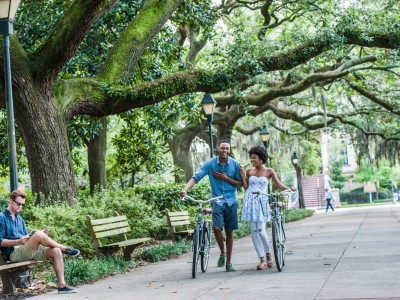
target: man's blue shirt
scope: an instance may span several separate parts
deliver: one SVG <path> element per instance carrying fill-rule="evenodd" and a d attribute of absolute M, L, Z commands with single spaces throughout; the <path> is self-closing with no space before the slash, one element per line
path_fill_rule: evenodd
<path fill-rule="evenodd" d="M 6 208 L 0 215 L 0 245 L 3 239 L 13 240 L 18 239 L 28 234 L 25 223 L 22 217 L 17 213 L 14 220 L 12 217 L 10 211 Z M 7 260 L 14 249 L 14 247 L 1 247 L 1 248 Z"/>
<path fill-rule="evenodd" d="M 239 162 L 229 156 L 227 161 L 223 166 L 219 160 L 219 156 L 212 158 L 208 160 L 202 165 L 198 171 L 193 177 L 197 184 L 202 178 L 208 175 L 210 181 L 212 193 L 212 197 L 215 197 L 223 195 L 229 207 L 230 206 L 237 201 L 237 187 L 223 180 L 215 178 L 213 174 L 214 171 L 219 172 L 224 171 L 229 178 L 242 182 L 242 178 L 240 174 Z M 217 204 L 221 205 L 225 202 L 216 202 Z"/>

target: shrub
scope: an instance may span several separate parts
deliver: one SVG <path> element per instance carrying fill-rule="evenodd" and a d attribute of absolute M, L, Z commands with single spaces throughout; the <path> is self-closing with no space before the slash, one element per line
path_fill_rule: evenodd
<path fill-rule="evenodd" d="M 134 189 L 136 193 L 140 194 L 147 204 L 156 206 L 160 212 L 164 212 L 166 208 L 173 211 L 186 210 L 188 206 L 194 205 L 187 202 L 183 202 L 180 197 L 179 194 L 185 185 L 183 184 L 157 184 L 159 185 L 140 187 L 135 187 Z M 193 197 L 197 199 L 207 199 L 211 197 L 211 193 L 210 186 L 208 181 L 203 179 L 191 189 L 189 193 Z"/>

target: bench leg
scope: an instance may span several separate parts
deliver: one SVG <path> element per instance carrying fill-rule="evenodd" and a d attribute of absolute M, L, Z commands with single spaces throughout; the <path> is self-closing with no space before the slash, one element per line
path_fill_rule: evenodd
<path fill-rule="evenodd" d="M 144 243 L 139 243 L 141 244 L 137 244 L 129 246 L 124 247 L 123 250 L 124 260 L 128 261 L 131 260 L 131 253 L 132 253 L 134 249 L 143 244 Z"/>
<path fill-rule="evenodd" d="M 16 285 L 15 287 L 16 281 L 18 280 L 20 273 L 25 271 L 21 270 L 18 270 L 16 271 L 4 271 L 0 273 L 1 275 L 2 282 L 3 286 L 3 293 L 6 294 L 15 293 L 16 291 Z"/>

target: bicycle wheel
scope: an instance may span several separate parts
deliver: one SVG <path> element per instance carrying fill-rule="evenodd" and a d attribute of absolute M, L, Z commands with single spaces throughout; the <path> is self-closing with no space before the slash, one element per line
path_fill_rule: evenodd
<path fill-rule="evenodd" d="M 285 223 L 283 219 L 281 219 L 282 238 L 282 262 L 283 266 L 285 266 L 285 262 L 286 248 L 286 240 L 285 227 Z"/>
<path fill-rule="evenodd" d="M 282 239 L 282 235 L 280 223 L 275 217 L 272 221 L 272 232 L 273 244 L 275 260 L 278 271 L 281 272 L 283 268 L 283 259 L 282 250 L 283 252 L 282 245 L 281 241 Z"/>
<path fill-rule="evenodd" d="M 200 249 L 199 247 L 200 245 L 200 224 L 196 224 L 193 235 L 193 254 L 192 273 L 192 277 L 195 278 L 196 276 L 198 262 Z"/>
<path fill-rule="evenodd" d="M 203 234 L 202 245 L 201 262 L 201 266 L 202 272 L 206 272 L 209 260 L 211 243 L 211 229 L 210 222 L 205 221 L 203 224 Z"/>

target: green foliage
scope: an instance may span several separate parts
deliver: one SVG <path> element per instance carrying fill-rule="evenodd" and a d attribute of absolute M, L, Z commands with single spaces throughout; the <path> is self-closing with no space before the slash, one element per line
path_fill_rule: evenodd
<path fill-rule="evenodd" d="M 66 282 L 74 286 L 79 284 L 86 283 L 106 277 L 114 274 L 123 272 L 130 268 L 131 268 L 137 265 L 132 261 L 125 261 L 121 258 L 117 257 L 107 256 L 103 258 L 98 260 L 70 259 L 65 259 L 64 263 L 65 273 L 65 278 Z M 56 277 L 54 271 L 48 277 L 48 281 L 57 282 Z"/>
<path fill-rule="evenodd" d="M 287 209 L 289 210 L 285 210 L 285 221 L 287 222 L 291 222 L 300 220 L 313 215 L 314 211 L 315 210 L 305 209 Z"/>
<path fill-rule="evenodd" d="M 156 206 L 159 211 L 162 212 L 167 208 L 172 211 L 186 210 L 190 206 L 198 206 L 195 204 L 182 201 L 179 195 L 185 184 L 157 184 L 159 185 L 150 186 L 136 187 L 135 190 L 138 194 L 141 194 L 143 199 L 150 205 Z M 189 194 L 196 199 L 209 199 L 211 196 L 211 192 L 210 187 L 208 181 L 203 179 L 190 190 Z"/>
<path fill-rule="evenodd" d="M 346 180 L 346 179 L 342 172 L 343 161 L 341 160 L 337 161 L 334 161 L 330 163 L 329 168 L 329 176 L 331 180 L 331 186 L 334 188 L 342 189 Z"/>
<path fill-rule="evenodd" d="M 191 240 L 182 240 L 175 243 L 170 243 L 166 244 L 164 243 L 139 250 L 140 251 L 135 254 L 135 258 L 145 260 L 150 262 L 154 262 L 163 261 L 191 251 Z"/>
<path fill-rule="evenodd" d="M 400 171 L 394 167 L 390 167 L 387 161 L 383 161 L 378 167 L 375 167 L 371 164 L 364 163 L 357 169 L 355 173 L 354 182 L 373 182 L 377 184 L 377 188 L 381 188 L 390 189 L 393 183 L 394 185 L 399 177 Z"/>
<path fill-rule="evenodd" d="M 52 238 L 63 244 L 79 248 L 84 256 L 90 256 L 94 255 L 94 249 L 87 225 L 87 215 L 91 216 L 95 219 L 113 216 L 115 211 L 122 215 L 126 215 L 128 219 L 132 232 L 128 234 L 128 238 L 137 238 L 150 236 L 154 238 L 159 238 L 164 237 L 166 233 L 165 226 L 165 219 L 154 206 L 147 203 L 143 200 L 140 194 L 136 194 L 132 189 L 121 191 L 101 191 L 87 198 L 81 198 L 76 207 L 62 206 L 31 206 L 23 210 L 25 220 L 27 224 L 28 230 L 48 228 Z"/>

